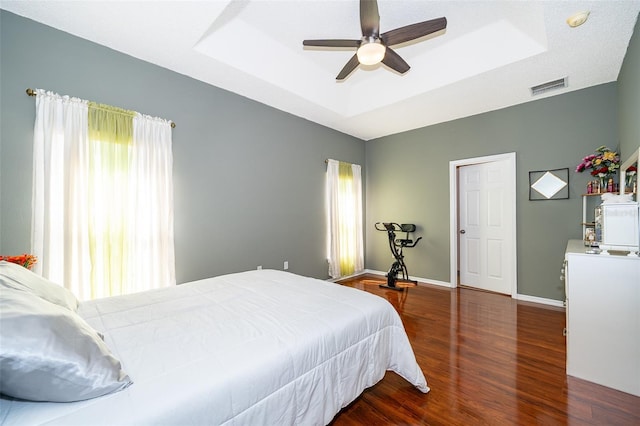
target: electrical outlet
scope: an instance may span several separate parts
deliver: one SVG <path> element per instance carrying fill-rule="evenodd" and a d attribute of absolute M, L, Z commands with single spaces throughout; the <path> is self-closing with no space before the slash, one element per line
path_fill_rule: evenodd
<path fill-rule="evenodd" d="M 260 266 L 257 266 L 257 270 L 262 270 L 262 265 L 258 265 Z"/>
<path fill-rule="evenodd" d="M 284 261 L 284 270 L 288 270 L 289 268 L 289 263 L 288 261 Z"/>

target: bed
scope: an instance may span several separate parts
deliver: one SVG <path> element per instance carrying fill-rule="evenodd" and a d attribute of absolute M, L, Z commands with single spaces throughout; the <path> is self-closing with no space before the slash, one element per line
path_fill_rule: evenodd
<path fill-rule="evenodd" d="M 169 288 L 81 303 L 76 311 L 89 325 L 102 334 L 105 343 L 131 379 L 132 385 L 105 395 L 77 402 L 30 402 L 3 396 L 0 400 L 0 425 L 48 424 L 79 425 L 173 425 L 202 424 L 215 425 L 319 425 L 329 423 L 339 411 L 380 380 L 387 370 L 394 371 L 424 393 L 429 391 L 425 378 L 417 362 L 398 314 L 386 300 L 360 290 L 276 270 L 259 270 L 227 275 L 192 282 Z"/>

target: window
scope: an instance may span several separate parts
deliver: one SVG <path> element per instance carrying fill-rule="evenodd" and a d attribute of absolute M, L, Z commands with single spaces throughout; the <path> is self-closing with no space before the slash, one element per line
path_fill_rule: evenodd
<path fill-rule="evenodd" d="M 364 269 L 362 213 L 362 197 L 361 166 L 332 160 L 327 160 L 327 192 L 326 197 L 328 224 L 327 234 L 328 246 L 329 275 L 333 278 L 351 275 L 360 272 Z"/>
<path fill-rule="evenodd" d="M 36 271 L 51 280 L 67 287 L 81 300 L 124 294 L 175 284 L 173 237 L 173 205 L 171 135 L 170 122 L 124 110 L 38 90 L 34 144 L 32 250 L 39 258 Z"/>

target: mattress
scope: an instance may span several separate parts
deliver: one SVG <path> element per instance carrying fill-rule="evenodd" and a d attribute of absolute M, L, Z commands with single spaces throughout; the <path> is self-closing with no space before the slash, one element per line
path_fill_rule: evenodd
<path fill-rule="evenodd" d="M 2 398 L 0 402 L 0 423 L 7 425 L 48 424 L 63 425 L 184 425 L 188 424 L 257 425 L 320 425 L 329 423 L 337 412 L 382 378 L 387 370 L 394 371 L 422 392 L 429 391 L 398 314 L 386 300 L 366 292 L 332 283 L 275 270 L 261 270 L 221 276 L 151 291 L 81 303 L 79 314 L 104 335 L 105 341 L 134 383 L 124 390 L 90 400 L 70 403 L 27 402 Z"/>

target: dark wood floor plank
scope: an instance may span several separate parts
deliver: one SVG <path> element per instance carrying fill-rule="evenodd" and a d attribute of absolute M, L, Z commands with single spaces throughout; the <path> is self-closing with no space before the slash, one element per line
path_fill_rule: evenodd
<path fill-rule="evenodd" d="M 388 372 L 382 381 L 366 391 L 355 401 L 340 412 L 332 422 L 332 426 L 361 425 L 640 425 L 640 398 L 566 375 L 565 364 L 566 354 L 565 339 L 562 334 L 565 323 L 565 309 L 518 301 L 506 296 L 466 288 L 452 289 L 423 284 L 401 292 L 379 288 L 385 277 L 366 275 L 341 282 L 388 299 L 400 314 L 417 359 L 432 391 L 424 395 L 394 373 Z"/>

